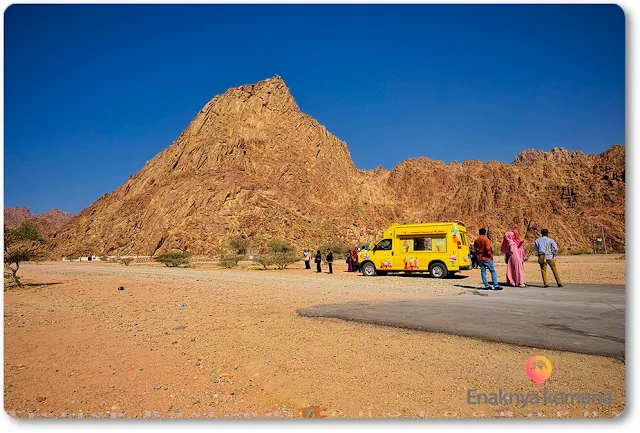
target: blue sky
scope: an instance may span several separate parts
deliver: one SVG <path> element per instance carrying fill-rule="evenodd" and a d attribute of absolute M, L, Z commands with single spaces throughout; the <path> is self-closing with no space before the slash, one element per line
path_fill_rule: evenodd
<path fill-rule="evenodd" d="M 171 144 L 207 101 L 228 88 L 251 83 L 279 74 L 284 79 L 302 111 L 309 114 L 347 143 L 356 167 L 369 170 L 379 165 L 389 170 L 406 158 L 422 156 L 447 162 L 473 159 L 511 162 L 520 150 L 531 148 L 549 150 L 554 146 L 598 154 L 613 144 L 625 144 L 625 32 L 623 11 L 615 5 L 230 5 L 173 6 L 169 5 L 10 6 L 5 12 L 4 86 L 4 194 L 5 206 L 26 206 L 35 214 L 54 208 L 76 213 L 115 189 L 144 166 L 145 162 Z"/>

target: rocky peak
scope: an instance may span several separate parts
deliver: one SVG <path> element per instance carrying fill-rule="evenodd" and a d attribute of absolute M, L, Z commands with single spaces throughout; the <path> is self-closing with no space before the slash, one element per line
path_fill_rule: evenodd
<path fill-rule="evenodd" d="M 624 151 L 616 148 L 604 155 L 588 156 L 556 147 L 549 152 L 530 150 L 519 153 L 512 165 L 495 162 L 468 162 L 448 164 L 424 158 L 409 159 L 391 170 L 356 170 L 346 145 L 312 117 L 301 112 L 281 77 L 275 76 L 254 84 L 232 88 L 209 101 L 177 139 L 114 192 L 99 199 L 59 231 L 48 247 L 57 254 L 132 254 L 150 255 L 178 249 L 197 254 L 222 254 L 229 236 L 246 236 L 255 247 L 262 248 L 271 240 L 282 239 L 301 248 L 316 246 L 331 240 L 372 241 L 392 222 L 431 221 L 459 219 L 466 222 L 471 234 L 484 226 L 497 233 L 516 226 L 532 238 L 537 225 L 543 224 L 562 234 L 556 239 L 565 248 L 589 249 L 591 245 L 589 226 L 596 223 L 605 227 L 613 249 L 624 249 Z"/>
<path fill-rule="evenodd" d="M 30 212 L 30 210 L 24 207 L 12 207 L 4 209 L 5 216 L 4 225 L 9 228 L 13 228 L 22 223 L 28 223 L 33 225 L 46 235 L 50 235 L 54 233 L 72 219 L 74 215 L 70 213 L 54 209 L 35 215 Z"/>
<path fill-rule="evenodd" d="M 21 223 L 26 221 L 34 217 L 30 210 L 24 207 L 10 207 L 4 209 L 4 225 L 7 227 L 12 228 L 17 226 Z"/>
<path fill-rule="evenodd" d="M 586 156 L 583 152 L 577 151 L 570 151 L 560 147 L 553 147 L 549 153 L 541 150 L 531 149 L 521 151 L 515 158 L 512 163 L 514 165 L 530 165 L 538 161 L 545 161 L 559 163 L 567 163 L 586 158 Z"/>

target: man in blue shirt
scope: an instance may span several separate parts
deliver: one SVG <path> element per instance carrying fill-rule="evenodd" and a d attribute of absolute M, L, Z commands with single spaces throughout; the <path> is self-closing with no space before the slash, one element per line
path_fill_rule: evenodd
<path fill-rule="evenodd" d="M 547 277 L 547 263 L 551 268 L 555 279 L 557 283 L 558 287 L 563 287 L 558 274 L 554 257 L 558 250 L 556 242 L 552 239 L 548 237 L 548 229 L 542 229 L 541 232 L 542 236 L 535 241 L 534 248 L 538 255 L 538 262 L 540 265 L 543 280 L 545 288 L 549 287 Z"/>

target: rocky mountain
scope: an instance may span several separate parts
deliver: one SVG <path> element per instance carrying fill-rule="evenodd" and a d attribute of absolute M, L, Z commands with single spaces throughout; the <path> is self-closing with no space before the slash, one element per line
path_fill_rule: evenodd
<path fill-rule="evenodd" d="M 32 224 L 36 227 L 44 234 L 49 236 L 60 230 L 66 223 L 72 219 L 74 215 L 70 213 L 54 209 L 35 215 L 30 212 L 30 210 L 24 207 L 10 207 L 4 209 L 4 225 L 9 228 L 14 228 L 23 222 Z"/>
<path fill-rule="evenodd" d="M 283 80 L 277 76 L 255 84 L 233 88 L 209 101 L 177 139 L 114 192 L 101 197 L 56 234 L 49 246 L 55 255 L 84 254 L 131 254 L 150 255 L 178 249 L 198 254 L 221 254 L 229 236 L 247 236 L 256 247 L 264 247 L 270 239 L 283 239 L 299 247 L 313 247 L 332 240 L 352 243 L 376 240 L 390 223 L 460 219 L 473 231 L 484 225 L 496 236 L 514 225 L 532 239 L 536 229 L 546 225 L 565 249 L 589 250 L 594 226 L 604 226 L 611 247 L 623 250 L 625 205 L 624 146 L 614 146 L 599 156 L 557 149 L 547 152 L 528 150 L 518 155 L 512 164 L 472 161 L 448 164 L 423 158 L 406 160 L 392 170 L 358 170 L 354 165 L 346 145 L 310 116 L 301 113 Z"/>

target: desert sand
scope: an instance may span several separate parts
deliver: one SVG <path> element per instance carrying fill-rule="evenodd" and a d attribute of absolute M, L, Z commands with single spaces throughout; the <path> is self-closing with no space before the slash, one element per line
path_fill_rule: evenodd
<path fill-rule="evenodd" d="M 305 270 L 302 261 L 286 270 L 260 270 L 249 261 L 232 270 L 221 269 L 210 263 L 195 263 L 192 268 L 168 268 L 152 263 L 135 263 L 129 266 L 96 262 L 48 262 L 22 265 L 19 273 L 30 286 L 5 290 L 4 406 L 9 415 L 20 417 L 186 417 L 339 417 L 361 418 L 376 417 L 612 417 L 623 413 L 625 401 L 625 362 L 611 358 L 508 345 L 448 335 L 327 319 L 299 317 L 295 310 L 323 303 L 411 299 L 450 295 L 460 291 L 460 279 L 435 280 L 430 278 L 368 277 L 346 272 L 345 263 L 337 263 L 334 275 Z M 528 358 L 544 354 L 553 364 L 553 374 L 542 387 L 553 393 L 611 393 L 613 404 L 468 405 L 466 392 L 543 393 L 524 373 Z M 559 256 L 558 267 L 565 282 L 625 284 L 624 255 Z M 528 282 L 542 282 L 536 262 L 525 264 Z M 465 283 L 480 284 L 479 270 L 463 272 Z M 504 275 L 504 265 L 497 259 L 498 274 Z"/>

